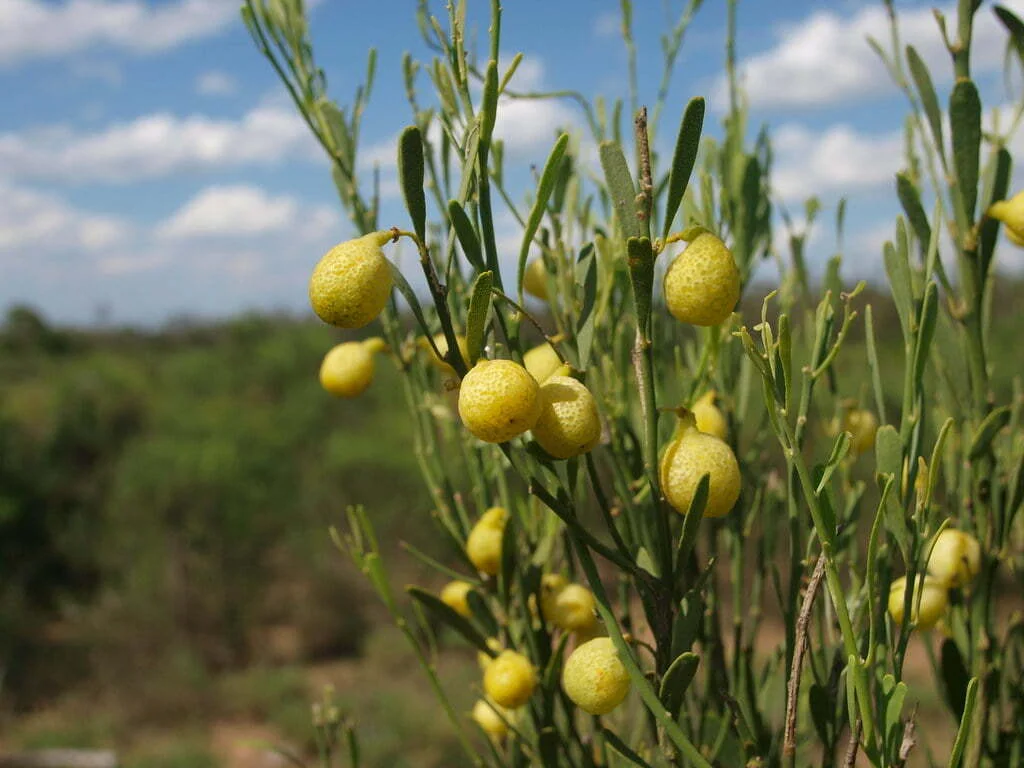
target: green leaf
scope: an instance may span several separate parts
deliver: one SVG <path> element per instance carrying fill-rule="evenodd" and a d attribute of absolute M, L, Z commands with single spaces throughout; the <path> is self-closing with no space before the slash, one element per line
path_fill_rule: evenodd
<path fill-rule="evenodd" d="M 530 247 L 543 217 L 547 203 L 555 183 L 560 166 L 568 144 L 569 138 L 568 134 L 562 134 L 556 141 L 542 172 L 539 183 L 536 198 L 527 220 L 520 250 L 517 275 L 518 295 L 521 304 L 523 296 L 523 279 Z"/>
<path fill-rule="evenodd" d="M 675 571 L 677 578 L 681 578 L 697 540 L 709 490 L 710 474 L 704 474 L 699 480 L 694 492 L 690 505 L 685 516 L 676 549 L 675 558 Z"/>
<path fill-rule="evenodd" d="M 399 140 L 398 165 L 398 173 L 406 206 L 412 220 L 414 229 L 421 242 L 426 242 L 426 204 L 424 188 L 424 159 L 422 135 L 418 126 L 409 126 L 401 132 Z"/>
<path fill-rule="evenodd" d="M 1013 161 L 1009 152 L 1004 148 L 1000 148 L 995 155 L 995 167 L 992 176 L 992 185 L 988 195 L 989 204 L 999 200 L 1005 199 L 1008 193 L 1013 167 Z M 1000 222 L 993 218 L 985 217 L 981 225 L 979 241 L 980 274 L 984 276 L 988 274 L 998 237 Z"/>
<path fill-rule="evenodd" d="M 499 625 L 483 596 L 474 589 L 467 593 L 467 603 L 473 616 L 489 637 L 497 636 L 499 632 Z M 490 651 L 490 655 L 495 655 L 493 651 Z"/>
<path fill-rule="evenodd" d="M 945 152 L 942 129 L 942 118 L 935 90 L 927 67 L 913 46 L 907 45 L 906 50 L 906 56 L 909 68 L 920 98 L 931 130 L 934 143 L 941 157 Z M 927 242 L 927 238 L 923 238 L 923 242 Z"/>
<path fill-rule="evenodd" d="M 872 305 L 868 304 L 865 309 L 865 319 L 866 349 L 877 411 L 879 416 L 879 420 L 883 423 L 887 421 L 885 408 L 884 391 L 881 379 L 881 369 L 879 363 L 875 338 Z"/>
<path fill-rule="evenodd" d="M 951 638 L 946 638 L 943 642 L 940 655 L 940 667 L 946 696 L 948 704 L 959 720 L 963 716 L 969 678 L 969 673 L 961 653 L 955 641 Z"/>
<path fill-rule="evenodd" d="M 948 768 L 959 768 L 961 763 L 968 738 L 972 728 L 974 712 L 976 704 L 978 682 L 977 678 L 971 678 L 967 688 L 965 702 L 964 713 L 961 719 L 957 734 L 948 764 Z"/>
<path fill-rule="evenodd" d="M 433 337 L 427 323 L 421 306 L 418 297 L 398 267 L 388 258 L 388 262 L 397 289 L 403 295 L 423 333 L 428 339 Z"/>
<path fill-rule="evenodd" d="M 607 744 L 616 752 L 632 764 L 644 768 L 652 768 L 652 766 L 641 757 L 621 740 L 620 737 L 606 727 L 602 727 L 602 731 Z"/>
<path fill-rule="evenodd" d="M 449 200 L 448 211 L 450 220 L 467 261 L 472 265 L 477 272 L 484 272 L 485 266 L 481 246 L 474 228 L 462 205 L 457 200 Z"/>
<path fill-rule="evenodd" d="M 934 282 L 929 282 L 926 287 L 919 324 L 919 329 L 914 350 L 913 369 L 913 380 L 918 386 L 922 386 L 924 372 L 934 335 L 937 317 L 937 289 Z"/>
<path fill-rule="evenodd" d="M 668 192 L 662 238 L 667 238 L 689 182 L 698 152 L 705 110 L 705 101 L 701 96 L 690 100 L 685 110 L 679 129 L 668 182 Z"/>
<path fill-rule="evenodd" d="M 1024 65 L 1024 23 L 1012 12 L 1003 6 L 995 5 L 993 10 L 999 20 L 1009 33 L 1010 38 L 1009 42 L 1015 51 L 1022 65 Z"/>
<path fill-rule="evenodd" d="M 903 460 L 903 447 L 901 438 L 895 427 L 891 425 L 884 425 L 876 431 L 875 449 L 877 473 L 885 475 L 891 473 L 899 483 L 902 470 Z"/>
<path fill-rule="evenodd" d="M 640 332 L 645 337 L 650 338 L 651 307 L 653 294 L 655 257 L 650 239 L 645 236 L 627 239 L 627 260 L 631 281 L 636 317 Z"/>
<path fill-rule="evenodd" d="M 901 713 L 908 690 L 907 685 L 901 681 L 896 683 L 886 703 L 885 712 L 885 738 L 889 740 L 901 738 L 902 733 Z"/>
<path fill-rule="evenodd" d="M 591 354 L 597 317 L 596 306 L 598 279 L 598 271 L 596 251 L 593 243 L 588 243 L 581 251 L 576 266 L 576 283 L 583 286 L 583 297 L 580 311 L 576 319 L 575 335 L 576 339 L 579 368 L 584 371 L 588 367 Z"/>
<path fill-rule="evenodd" d="M 967 224 L 973 221 L 977 199 L 979 170 L 980 147 L 982 138 L 981 119 L 981 103 L 976 86 L 969 80 L 960 80 L 954 85 L 950 98 L 950 118 L 952 134 L 953 162 L 956 172 L 957 183 Z"/>
<path fill-rule="evenodd" d="M 811 719 L 820 740 L 824 744 L 832 744 L 832 737 L 833 725 L 832 716 L 835 709 L 835 702 L 828 688 L 816 683 L 811 683 L 808 693 L 809 700 L 808 702 Z"/>
<path fill-rule="evenodd" d="M 625 241 L 631 238 L 638 238 L 645 234 L 636 216 L 635 207 L 636 187 L 621 146 L 617 142 L 607 141 L 601 143 L 599 153 L 608 191 Z"/>
<path fill-rule="evenodd" d="M 467 320 L 467 350 L 469 358 L 466 362 L 468 368 L 472 368 L 480 356 L 483 348 L 487 330 L 487 323 L 492 301 L 493 273 L 488 270 L 479 274 L 473 286 Z"/>
<path fill-rule="evenodd" d="M 848 453 L 851 442 L 850 433 L 845 431 L 841 431 L 835 440 L 832 451 L 822 470 L 820 478 L 815 490 L 816 495 L 821 494 L 835 470 Z"/>
<path fill-rule="evenodd" d="M 497 67 L 497 62 L 492 60 L 488 63 L 484 78 L 484 84 L 479 115 L 480 119 L 480 140 L 482 145 L 489 146 L 495 125 L 498 104 L 499 86 Z"/>
<path fill-rule="evenodd" d="M 420 604 L 431 616 L 453 629 L 471 644 L 489 655 L 493 652 L 488 647 L 485 639 L 473 625 L 464 617 L 460 615 L 434 595 L 416 586 L 408 586 L 405 591 Z"/>
<path fill-rule="evenodd" d="M 896 307 L 904 337 L 909 339 L 911 326 L 910 320 L 913 310 L 910 266 L 907 260 L 905 250 L 901 255 L 891 242 L 885 242 L 883 254 L 886 271 L 888 275 L 894 303 Z"/>
<path fill-rule="evenodd" d="M 673 718 L 677 718 L 683 702 L 683 698 L 697 671 L 699 664 L 700 658 L 697 654 L 690 652 L 684 652 L 675 659 L 666 671 L 661 682 L 659 697 Z"/>
<path fill-rule="evenodd" d="M 897 173 L 896 178 L 898 196 L 908 220 L 917 238 L 920 250 L 924 252 L 931 240 L 931 227 L 926 213 L 922 205 L 919 192 L 917 188 L 905 173 Z"/>
<path fill-rule="evenodd" d="M 988 414 L 976 431 L 972 440 L 968 459 L 975 460 L 990 450 L 991 444 L 998 432 L 1009 423 L 1011 416 L 1011 410 L 1009 406 L 1002 406 Z"/>

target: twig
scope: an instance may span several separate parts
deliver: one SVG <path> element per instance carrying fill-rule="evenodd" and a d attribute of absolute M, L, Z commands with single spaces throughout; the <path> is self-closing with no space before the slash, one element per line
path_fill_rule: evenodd
<path fill-rule="evenodd" d="M 797 706 L 803 657 L 808 645 L 807 633 L 814 601 L 820 584 L 825 572 L 825 555 L 823 551 L 819 556 L 807 586 L 796 625 L 795 647 L 787 690 L 787 701 L 783 752 L 791 761 L 796 749 L 796 732 Z"/>
<path fill-rule="evenodd" d="M 861 734 L 861 721 L 858 717 L 854 728 L 850 735 L 850 739 L 847 748 L 842 764 L 842 768 L 853 768 L 856 761 L 859 745 L 859 741 Z"/>

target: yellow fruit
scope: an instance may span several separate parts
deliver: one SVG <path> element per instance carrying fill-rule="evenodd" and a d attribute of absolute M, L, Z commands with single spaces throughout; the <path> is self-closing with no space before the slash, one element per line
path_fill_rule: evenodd
<path fill-rule="evenodd" d="M 546 301 L 548 298 L 547 285 L 547 271 L 542 258 L 535 258 L 527 265 L 523 279 L 523 289 L 529 294 L 537 298 Z"/>
<path fill-rule="evenodd" d="M 393 281 L 391 269 L 380 247 L 393 238 L 391 232 L 374 232 L 359 238 L 338 244 L 322 257 L 314 269 L 309 284 L 309 295 L 312 307 L 323 321 L 342 328 L 360 328 L 374 320 L 384 307 L 390 295 Z"/>
<path fill-rule="evenodd" d="M 715 404 L 716 393 L 711 389 L 695 402 L 692 408 L 698 430 L 705 433 L 713 435 L 723 441 L 727 439 L 728 431 L 726 418 Z"/>
<path fill-rule="evenodd" d="M 477 656 L 478 664 L 481 670 L 485 671 L 491 662 L 495 657 L 482 651 L 478 651 Z M 488 647 L 497 654 L 502 650 L 502 646 L 496 637 L 490 637 L 485 641 Z"/>
<path fill-rule="evenodd" d="M 508 732 L 508 726 L 506 722 L 510 720 L 512 713 L 484 699 L 480 699 L 475 704 L 472 711 L 472 718 L 490 738 L 497 740 L 504 738 Z"/>
<path fill-rule="evenodd" d="M 697 236 L 671 263 L 664 278 L 664 293 L 667 306 L 672 315 L 680 321 L 700 326 L 711 326 L 720 324 L 731 314 L 740 297 L 740 276 L 732 253 L 719 238 L 712 234 L 705 232 Z"/>
<path fill-rule="evenodd" d="M 927 567 L 928 573 L 938 582 L 947 587 L 964 587 L 971 583 L 981 570 L 981 551 L 979 542 L 971 535 L 948 527 L 941 532 L 935 542 Z"/>
<path fill-rule="evenodd" d="M 1020 192 L 1008 200 L 998 201 L 992 204 L 987 211 L 986 215 L 1003 223 L 1006 234 L 1009 240 L 1018 246 L 1024 247 L 1024 192 Z"/>
<path fill-rule="evenodd" d="M 543 343 L 527 351 L 523 357 L 523 362 L 526 369 L 538 383 L 542 384 L 562 366 L 562 362 L 550 344 Z"/>
<path fill-rule="evenodd" d="M 379 337 L 362 341 L 346 342 L 333 347 L 325 356 L 321 364 L 319 375 L 321 385 L 327 392 L 338 397 L 352 398 L 356 397 L 366 390 L 372 381 L 375 368 L 372 354 L 384 348 L 384 343 Z"/>
<path fill-rule="evenodd" d="M 697 429 L 692 414 L 688 413 L 681 417 L 676 433 L 664 452 L 659 466 L 662 489 L 666 499 L 678 512 L 686 515 L 701 477 L 705 474 L 710 474 L 708 496 L 704 511 L 704 517 L 718 518 L 728 514 L 738 499 L 741 487 L 741 476 L 736 458 L 728 444 L 713 435 L 702 433 Z"/>
<path fill-rule="evenodd" d="M 439 370 L 444 374 L 448 376 L 455 376 L 455 369 L 436 354 L 426 338 L 421 338 L 419 343 L 421 347 L 427 350 L 430 356 L 430 362 Z M 438 333 L 433 336 L 434 343 L 442 355 L 446 355 L 448 351 L 448 344 L 444 333 Z M 464 362 L 468 363 L 469 356 L 468 352 L 467 339 L 463 336 L 457 334 L 456 339 L 458 348 Z"/>
<path fill-rule="evenodd" d="M 574 634 L 577 646 L 581 645 L 594 639 L 600 637 L 607 637 L 606 629 L 603 623 L 596 619 L 592 623 L 575 631 Z"/>
<path fill-rule="evenodd" d="M 860 409 L 851 409 L 846 412 L 843 422 L 843 429 L 852 434 L 851 448 L 855 454 L 862 454 L 873 448 L 878 425 L 876 417 L 871 411 Z"/>
<path fill-rule="evenodd" d="M 916 611 L 916 597 L 920 595 L 920 614 L 912 613 L 912 619 L 916 621 L 916 628 L 922 630 L 931 629 L 942 617 L 948 605 L 948 592 L 946 587 L 936 580 L 927 576 L 918 575 L 915 583 L 917 592 L 911 605 L 912 611 Z M 888 608 L 893 621 L 898 624 L 902 623 L 904 616 L 904 604 L 906 589 L 906 577 L 900 577 L 892 582 L 888 602 Z"/>
<path fill-rule="evenodd" d="M 532 430 L 533 437 L 548 454 L 557 459 L 567 459 L 587 452 L 597 445 L 601 436 L 601 422 L 596 402 L 589 390 L 578 380 L 565 376 L 552 376 L 539 388 L 540 414 Z"/>
<path fill-rule="evenodd" d="M 485 512 L 471 530 L 466 543 L 466 552 L 473 565 L 480 571 L 486 574 L 493 575 L 497 574 L 500 566 L 503 534 L 507 516 L 506 510 L 500 507 L 493 507 Z"/>
<path fill-rule="evenodd" d="M 528 659 L 515 651 L 505 650 L 500 653 L 488 666 L 484 674 L 484 689 L 489 698 L 501 706 L 511 709 L 519 708 L 528 701 L 537 683 L 536 671 Z"/>
<path fill-rule="evenodd" d="M 443 588 L 440 594 L 440 598 L 442 602 L 451 608 L 457 613 L 467 618 L 471 617 L 472 614 L 467 599 L 468 593 L 473 589 L 472 585 L 464 581 L 452 581 Z"/>
<path fill-rule="evenodd" d="M 524 367 L 510 360 L 480 360 L 463 378 L 459 395 L 459 412 L 464 424 L 471 434 L 483 441 L 493 443 L 502 443 L 520 435 L 534 426 L 540 413 L 539 385 Z"/>
<path fill-rule="evenodd" d="M 564 584 L 557 588 L 545 590 L 543 584 L 541 592 L 541 611 L 546 621 L 559 628 L 569 631 L 578 631 L 588 628 L 596 622 L 595 611 L 595 599 L 589 589 L 578 584 Z"/>
<path fill-rule="evenodd" d="M 600 715 L 609 713 L 624 700 L 630 689 L 630 678 L 611 640 L 603 637 L 591 640 L 577 647 L 566 661 L 563 669 L 562 682 L 564 691 L 575 704 L 589 714 Z"/>

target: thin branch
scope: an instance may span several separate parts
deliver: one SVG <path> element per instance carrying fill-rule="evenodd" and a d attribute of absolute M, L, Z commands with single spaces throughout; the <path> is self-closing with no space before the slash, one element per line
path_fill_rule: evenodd
<path fill-rule="evenodd" d="M 814 601 L 825 571 L 826 558 L 823 551 L 818 558 L 806 589 L 796 625 L 795 647 L 787 690 L 787 700 L 783 752 L 791 761 L 796 751 L 796 730 L 797 708 L 803 657 L 808 645 L 807 633 Z"/>
<path fill-rule="evenodd" d="M 850 738 L 841 768 L 853 768 L 855 764 L 857 756 L 862 727 L 861 726 L 861 721 L 858 717 L 856 721 L 855 727 L 851 733 Z"/>

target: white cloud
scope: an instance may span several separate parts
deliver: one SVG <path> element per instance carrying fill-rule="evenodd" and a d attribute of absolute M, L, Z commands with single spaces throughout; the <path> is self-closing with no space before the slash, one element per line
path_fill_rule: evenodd
<path fill-rule="evenodd" d="M 744 59 L 738 64 L 750 102 L 753 107 L 816 106 L 844 103 L 894 89 L 883 64 L 867 44 L 867 36 L 874 37 L 888 52 L 890 37 L 888 15 L 880 3 L 858 8 L 848 16 L 832 10 L 817 11 L 798 23 L 780 27 L 775 47 Z M 951 74 L 949 58 L 931 8 L 922 6 L 899 14 L 899 24 L 902 44 L 912 44 L 928 65 L 934 79 L 939 82 L 949 81 Z M 976 14 L 972 52 L 972 64 L 976 71 L 998 69 L 1002 64 L 1006 32 L 987 8 Z M 948 4 L 941 9 L 946 13 L 951 33 L 955 33 L 956 8 Z M 722 77 L 716 87 L 712 103 L 724 103 L 725 83 Z M 1024 7 L 1022 0 L 1012 0 L 1004 4 L 1020 12 Z"/>
<path fill-rule="evenodd" d="M 196 92 L 202 95 L 215 96 L 220 96 L 231 95 L 237 91 L 237 83 L 234 77 L 223 71 L 214 70 L 203 73 L 197 78 L 196 85 Z"/>
<path fill-rule="evenodd" d="M 272 196 L 259 187 L 237 185 L 209 187 L 196 195 L 156 229 L 157 237 L 173 240 L 209 237 L 245 237 L 301 230 L 303 237 L 317 237 L 340 224 L 340 217 L 334 209 L 327 206 L 314 206 L 305 211 L 295 198 L 286 195 Z"/>
<path fill-rule="evenodd" d="M 593 24 L 593 34 L 599 38 L 605 38 L 614 37 L 619 34 L 621 27 L 621 16 L 619 12 L 610 10 L 599 13 L 594 19 Z"/>
<path fill-rule="evenodd" d="M 800 125 L 784 124 L 774 132 L 775 164 L 773 168 L 773 186 L 776 193 L 786 200 L 801 200 L 809 196 L 836 190 L 851 192 L 876 186 L 890 182 L 903 163 L 902 133 L 898 132 L 879 134 L 863 134 L 845 125 L 834 125 L 820 132 L 814 132 Z"/>
<path fill-rule="evenodd" d="M 146 115 L 127 123 L 113 125 L 96 132 L 85 133 L 67 127 L 35 128 L 0 135 L 0 166 L 9 177 L 80 183 L 94 182 L 121 183 L 166 176 L 184 171 L 273 163 L 295 156 L 317 156 L 309 130 L 294 110 L 275 106 L 261 106 L 250 111 L 237 120 L 218 120 L 201 116 L 179 117 L 163 113 Z"/>
<path fill-rule="evenodd" d="M 63 249 L 70 251 L 82 250 L 94 252 L 115 246 L 125 241 L 130 233 L 130 227 L 123 221 L 114 217 L 82 211 L 49 194 L 0 182 L 0 252 L 17 252 L 24 256 L 42 251 L 47 252 Z"/>
<path fill-rule="evenodd" d="M 62 2 L 45 2 L 41 0 L 4 0 L 0 5 L 0 66 L 35 58 L 62 56 L 96 46 L 114 47 L 137 53 L 152 53 L 167 50 L 189 41 L 214 35 L 236 20 L 238 15 L 238 3 L 233 0 L 180 0 L 159 4 L 151 4 L 135 0 L 66 0 Z"/>

